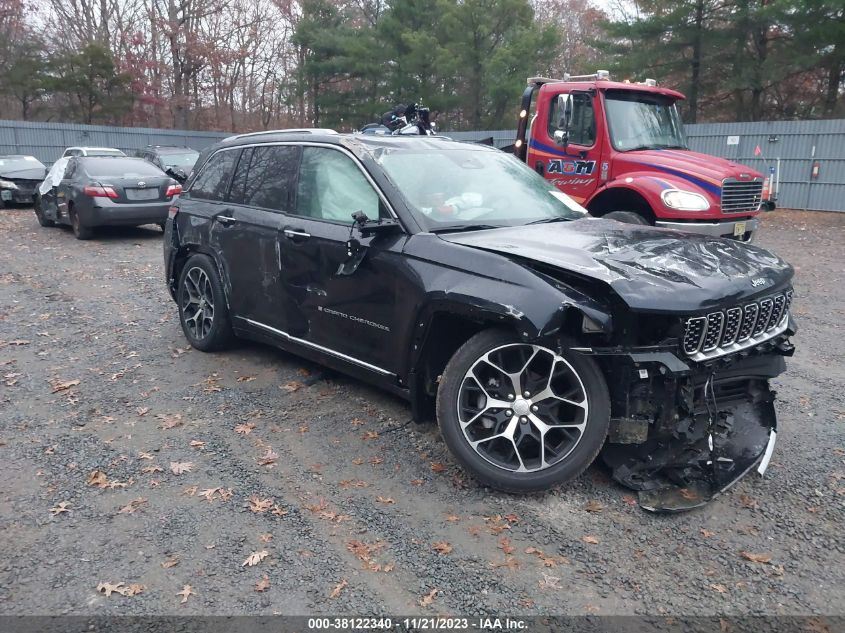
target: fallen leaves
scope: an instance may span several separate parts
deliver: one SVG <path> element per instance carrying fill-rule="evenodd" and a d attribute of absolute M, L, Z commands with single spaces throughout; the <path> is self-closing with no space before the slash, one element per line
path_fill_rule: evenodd
<path fill-rule="evenodd" d="M 515 550 L 514 546 L 512 544 L 510 539 L 506 537 L 501 537 L 499 540 L 498 548 L 502 550 L 506 556 L 513 554 Z"/>
<path fill-rule="evenodd" d="M 147 503 L 147 499 L 142 497 L 138 497 L 129 502 L 130 503 L 123 507 L 118 511 L 118 514 L 132 514 L 136 512 L 142 506 Z"/>
<path fill-rule="evenodd" d="M 339 522 L 348 520 L 352 517 L 348 515 L 338 513 L 333 511 L 328 508 L 328 504 L 322 497 L 317 504 L 305 505 L 304 508 L 315 514 L 320 518 L 334 522 Z"/>
<path fill-rule="evenodd" d="M 586 504 L 584 508 L 587 512 L 594 513 L 598 513 L 602 512 L 604 508 L 602 504 L 595 500 L 591 500 Z"/>
<path fill-rule="evenodd" d="M 100 470 L 93 470 L 88 476 L 86 480 L 86 484 L 103 489 L 125 488 L 132 483 L 131 478 L 128 482 L 110 481 L 106 473 Z"/>
<path fill-rule="evenodd" d="M 376 502 L 381 503 L 386 505 L 390 505 L 395 504 L 395 500 L 391 497 L 377 496 L 376 498 Z"/>
<path fill-rule="evenodd" d="M 251 422 L 246 423 L 237 424 L 234 428 L 234 432 L 243 435 L 247 435 L 251 433 L 255 429 L 256 425 Z"/>
<path fill-rule="evenodd" d="M 715 533 L 704 528 L 701 528 L 700 531 L 703 538 L 708 538 L 713 537 Z"/>
<path fill-rule="evenodd" d="M 338 482 L 339 486 L 344 489 L 355 488 L 365 488 L 369 486 L 368 482 L 361 480 L 342 480 Z"/>
<path fill-rule="evenodd" d="M 191 472 L 193 466 L 193 462 L 170 462 L 170 468 L 171 472 L 176 475 L 181 475 L 185 473 Z"/>
<path fill-rule="evenodd" d="M 247 566 L 251 567 L 257 565 L 263 561 L 270 553 L 266 550 L 261 550 L 256 552 L 252 552 L 243 563 L 242 566 Z"/>
<path fill-rule="evenodd" d="M 429 606 L 434 603 L 435 599 L 440 590 L 434 587 L 430 592 L 422 597 L 419 602 L 420 606 Z"/>
<path fill-rule="evenodd" d="M 448 469 L 447 465 L 441 462 L 432 462 L 430 465 L 431 471 L 435 473 L 440 473 L 444 472 Z"/>
<path fill-rule="evenodd" d="M 546 573 L 542 573 L 542 578 L 538 582 L 539 587 L 543 589 L 558 589 L 562 588 L 559 583 L 561 579 L 558 577 L 550 575 Z"/>
<path fill-rule="evenodd" d="M 204 441 L 195 440 L 191 440 L 189 444 L 191 448 L 197 448 L 202 449 L 206 446 L 206 442 Z"/>
<path fill-rule="evenodd" d="M 335 586 L 332 591 L 330 595 L 330 599 L 334 599 L 338 597 L 344 589 L 348 586 L 348 580 L 344 578 L 339 582 Z"/>
<path fill-rule="evenodd" d="M 364 441 L 376 439 L 380 436 L 379 435 L 378 433 L 374 431 L 366 431 L 361 437 Z"/>
<path fill-rule="evenodd" d="M 70 513 L 71 511 L 68 506 L 69 502 L 59 502 L 55 507 L 49 509 L 49 512 L 56 516 L 62 513 Z"/>
<path fill-rule="evenodd" d="M 273 540 L 273 535 L 269 533 L 259 534 L 258 540 L 263 543 L 268 543 Z"/>
<path fill-rule="evenodd" d="M 712 584 L 711 583 L 710 588 L 719 593 L 724 594 L 728 593 L 728 590 L 726 586 L 722 584 Z"/>
<path fill-rule="evenodd" d="M 772 556 L 769 554 L 761 554 L 753 553 L 746 551 L 741 551 L 740 556 L 744 559 L 754 563 L 767 564 L 772 560 Z"/>
<path fill-rule="evenodd" d="M 257 592 L 263 592 L 267 590 L 270 586 L 269 578 L 265 573 L 260 580 L 255 583 L 254 590 Z"/>
<path fill-rule="evenodd" d="M 175 428 L 184 424 L 181 414 L 157 414 L 155 417 L 161 421 L 159 428 L 168 430 Z"/>
<path fill-rule="evenodd" d="M 262 513 L 268 511 L 273 505 L 275 501 L 271 498 L 261 499 L 256 495 L 249 496 L 248 503 L 249 509 L 254 513 Z"/>
<path fill-rule="evenodd" d="M 157 465 L 153 464 L 142 468 L 141 472 L 146 474 L 150 473 L 163 472 L 163 468 Z"/>
<path fill-rule="evenodd" d="M 280 385 L 280 389 L 289 393 L 292 393 L 297 391 L 305 386 L 302 382 L 296 381 L 291 381 L 283 385 Z"/>
<path fill-rule="evenodd" d="M 69 390 L 69 389 L 80 384 L 80 379 L 73 379 L 75 380 L 63 381 L 52 381 L 51 384 L 52 389 L 52 393 L 56 393 Z"/>
<path fill-rule="evenodd" d="M 584 543 L 596 545 L 600 542 L 598 538 L 594 536 L 590 535 L 587 535 L 581 538 Z"/>
<path fill-rule="evenodd" d="M 569 563 L 567 558 L 560 556 L 556 557 L 547 555 L 541 550 L 537 548 L 528 546 L 524 551 L 527 554 L 537 556 L 544 566 L 545 567 L 555 567 L 559 564 Z"/>
<path fill-rule="evenodd" d="M 177 596 L 182 596 L 182 601 L 181 599 L 180 604 L 185 604 L 188 600 L 189 596 L 197 594 L 192 590 L 192 585 L 186 584 L 181 591 L 176 593 Z"/>
<path fill-rule="evenodd" d="M 272 448 L 268 446 L 263 456 L 257 459 L 257 463 L 262 466 L 266 466 L 273 465 L 278 461 L 279 456 Z"/>
<path fill-rule="evenodd" d="M 180 562 L 178 557 L 174 556 L 162 562 L 161 565 L 162 568 L 167 569 L 174 567 Z"/>
<path fill-rule="evenodd" d="M 497 535 L 506 530 L 509 530 L 511 523 L 518 522 L 518 517 L 515 515 L 508 515 L 504 516 L 498 515 L 486 516 L 483 518 L 491 534 Z"/>
<path fill-rule="evenodd" d="M 444 555 L 451 553 L 453 551 L 453 547 L 448 542 L 443 541 L 439 542 L 433 542 L 432 549 L 439 554 Z"/>
<path fill-rule="evenodd" d="M 143 584 L 134 583 L 127 585 L 122 582 L 114 583 L 106 582 L 102 582 L 97 585 L 97 591 L 109 597 L 114 593 L 124 596 L 130 597 L 142 593 L 146 588 Z"/>

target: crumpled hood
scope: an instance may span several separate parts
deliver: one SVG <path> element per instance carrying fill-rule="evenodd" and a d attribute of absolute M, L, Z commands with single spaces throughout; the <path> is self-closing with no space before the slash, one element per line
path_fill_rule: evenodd
<path fill-rule="evenodd" d="M 687 150 L 644 150 L 618 153 L 613 160 L 613 175 L 641 171 L 653 171 L 664 173 L 668 176 L 674 175 L 694 182 L 700 179 L 712 187 L 721 188 L 714 183 L 720 183 L 724 178 L 763 177 L 759 172 L 741 164 L 725 159 Z"/>
<path fill-rule="evenodd" d="M 36 180 L 40 181 L 44 179 L 46 172 L 46 168 L 42 166 L 25 169 L 18 169 L 14 170 L 10 169 L 0 169 L 0 179 L 15 180 Z"/>
<path fill-rule="evenodd" d="M 793 276 L 793 268 L 781 259 L 763 249 L 737 241 L 601 219 L 582 219 L 574 221 L 439 235 L 449 242 L 500 253 L 518 260 L 532 260 L 607 283 L 633 310 L 653 312 L 694 312 L 739 302 L 750 295 L 758 295 L 787 283 Z"/>

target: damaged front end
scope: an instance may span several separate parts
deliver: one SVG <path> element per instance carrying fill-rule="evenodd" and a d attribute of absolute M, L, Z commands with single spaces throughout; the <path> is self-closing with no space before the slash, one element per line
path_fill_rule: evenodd
<path fill-rule="evenodd" d="M 612 416 L 608 439 L 601 455 L 616 481 L 638 492 L 640 507 L 653 512 L 679 512 L 702 506 L 732 485 L 756 466 L 761 475 L 765 472 L 774 448 L 777 431 L 777 419 L 774 406 L 775 394 L 768 381 L 786 371 L 784 357 L 792 355 L 794 349 L 788 339 L 796 330 L 788 317 L 788 304 L 783 307 L 771 328 L 764 327 L 755 340 L 754 327 L 735 351 L 740 333 L 725 335 L 726 323 L 721 323 L 716 334 L 708 335 L 706 322 L 697 345 L 684 345 L 690 326 L 683 330 L 679 338 L 681 349 L 673 353 L 655 346 L 648 350 L 589 350 L 602 359 L 612 396 Z M 741 330 L 742 318 L 735 326 Z"/>

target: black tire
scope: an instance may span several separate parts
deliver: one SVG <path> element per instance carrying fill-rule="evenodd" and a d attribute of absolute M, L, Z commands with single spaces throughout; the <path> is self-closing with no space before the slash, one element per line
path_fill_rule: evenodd
<path fill-rule="evenodd" d="M 181 270 L 177 292 L 180 322 L 183 332 L 191 345 L 200 351 L 209 352 L 224 349 L 230 346 L 234 339 L 225 293 L 216 265 L 210 257 L 200 254 L 195 254 L 190 257 Z M 198 293 L 206 299 L 206 303 L 198 304 L 192 300 L 192 294 Z M 197 313 L 202 310 L 202 327 L 197 320 Z M 197 280 L 207 279 L 207 285 L 203 283 L 200 291 Z M 210 302 L 212 313 L 211 318 L 206 314 Z M 210 324 L 206 323 L 206 319 L 210 319 Z"/>
<path fill-rule="evenodd" d="M 69 209 L 69 213 L 73 232 L 77 240 L 90 240 L 94 235 L 94 230 L 92 227 L 84 226 L 79 217 L 72 206 Z"/>
<path fill-rule="evenodd" d="M 41 206 L 41 197 L 36 194 L 33 205 L 34 212 L 36 216 L 38 222 L 41 227 L 54 227 L 56 223 L 52 220 L 48 219 L 44 216 L 43 210 Z"/>
<path fill-rule="evenodd" d="M 578 476 L 595 460 L 605 441 L 609 424 L 610 410 L 608 389 L 600 369 L 592 359 L 563 348 L 554 350 L 541 346 L 544 350 L 565 360 L 580 380 L 587 405 L 584 415 L 584 430 L 572 449 L 551 465 L 531 472 L 516 472 L 498 466 L 479 454 L 471 445 L 461 427 L 458 411 L 461 387 L 470 368 L 488 352 L 522 342 L 513 334 L 504 330 L 490 329 L 481 332 L 471 338 L 454 354 L 442 374 L 437 395 L 437 418 L 441 433 L 452 454 L 482 484 L 507 492 L 521 493 L 543 491 L 571 480 Z"/>
<path fill-rule="evenodd" d="M 629 211 L 614 211 L 602 216 L 604 218 L 632 224 L 645 225 L 650 225 L 651 223 L 648 219 L 635 212 Z"/>

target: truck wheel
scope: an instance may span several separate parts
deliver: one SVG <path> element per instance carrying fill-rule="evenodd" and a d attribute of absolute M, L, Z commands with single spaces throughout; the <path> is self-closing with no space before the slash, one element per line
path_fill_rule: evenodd
<path fill-rule="evenodd" d="M 224 290 L 214 262 L 207 255 L 195 254 L 188 259 L 181 271 L 177 293 L 180 322 L 184 333 L 189 342 L 194 348 L 206 352 L 219 350 L 229 346 L 234 338 Z"/>
<path fill-rule="evenodd" d="M 638 213 L 630 211 L 614 211 L 602 216 L 604 218 L 632 224 L 647 225 L 651 224 L 648 220 Z"/>
<path fill-rule="evenodd" d="M 609 424 L 609 394 L 602 372 L 591 358 L 563 349 L 556 350 L 539 345 L 521 342 L 513 333 L 493 329 L 483 331 L 468 340 L 452 357 L 442 375 L 437 396 L 437 419 L 444 440 L 456 459 L 483 484 L 507 492 L 532 492 L 544 490 L 577 477 L 592 463 L 603 445 Z"/>

